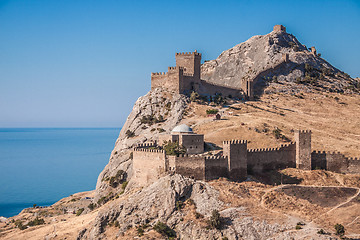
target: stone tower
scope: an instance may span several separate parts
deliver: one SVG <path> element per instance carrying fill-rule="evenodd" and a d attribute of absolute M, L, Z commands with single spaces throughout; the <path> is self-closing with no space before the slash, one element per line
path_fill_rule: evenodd
<path fill-rule="evenodd" d="M 282 25 L 276 25 L 273 27 L 273 31 L 276 32 L 286 32 L 286 27 Z"/>
<path fill-rule="evenodd" d="M 228 160 L 228 166 L 229 178 L 235 180 L 245 180 L 247 177 L 247 141 L 245 140 L 233 140 L 229 141 L 224 141 L 223 144 L 223 154 Z"/>
<path fill-rule="evenodd" d="M 200 81 L 200 77 L 201 57 L 201 53 L 198 53 L 196 49 L 194 52 L 188 52 L 180 53 L 176 53 L 175 57 L 176 59 L 176 66 L 185 68 L 185 73 L 186 73 L 193 76 L 195 79 L 199 79 Z"/>
<path fill-rule="evenodd" d="M 311 131 L 309 130 L 297 130 L 295 131 L 296 151 L 296 168 L 306 170 L 311 170 Z"/>

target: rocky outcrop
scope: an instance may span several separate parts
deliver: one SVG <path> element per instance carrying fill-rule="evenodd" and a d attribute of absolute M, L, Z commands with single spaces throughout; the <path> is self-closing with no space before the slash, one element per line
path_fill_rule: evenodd
<path fill-rule="evenodd" d="M 230 207 L 219 199 L 219 192 L 208 183 L 187 178 L 177 174 L 164 176 L 149 186 L 133 193 L 128 192 L 120 198 L 110 203 L 100 211 L 94 222 L 92 228 L 85 230 L 79 231 L 79 239 L 103 239 L 107 228 L 116 221 L 119 227 L 116 234 L 117 237 L 130 239 L 127 230 L 148 224 L 149 226 L 145 231 L 150 231 L 155 224 L 160 221 L 166 224 L 176 231 L 178 239 L 220 239 L 224 237 L 231 239 L 302 239 L 301 236 L 312 236 L 316 235 L 317 228 L 300 231 L 294 231 L 294 223 L 281 224 L 277 223 L 269 223 L 266 221 L 255 218 L 251 215 L 246 207 Z M 194 207 L 196 212 L 202 216 L 202 224 L 196 219 L 189 219 L 188 211 L 178 209 L 178 202 L 185 203 L 190 199 Z M 222 227 L 218 230 L 207 227 L 206 222 L 214 209 L 220 212 Z M 319 239 L 328 239 L 327 235 L 323 237 L 319 236 Z"/>
<path fill-rule="evenodd" d="M 119 170 L 125 171 L 127 180 L 131 179 L 132 171 L 132 165 L 130 153 L 132 148 L 138 144 L 143 142 L 155 140 L 159 134 L 168 134 L 181 120 L 187 106 L 188 100 L 186 96 L 178 94 L 171 94 L 164 92 L 159 89 L 150 92 L 136 101 L 132 110 L 120 132 L 118 139 L 116 141 L 115 146 L 111 154 L 109 162 L 99 176 L 96 187 L 95 201 L 111 192 L 117 192 L 122 190 L 120 185 L 116 188 L 111 187 L 106 179 L 108 179 L 116 175 Z"/>
<path fill-rule="evenodd" d="M 285 90 L 289 91 L 308 90 L 315 86 L 320 86 L 327 90 L 342 92 L 348 87 L 352 85 L 353 80 L 348 75 L 343 73 L 334 67 L 318 55 L 310 52 L 306 46 L 301 44 L 294 35 L 284 32 L 276 32 L 274 31 L 266 35 L 255 36 L 244 42 L 237 45 L 232 48 L 221 53 L 217 59 L 205 62 L 201 68 L 201 78 L 210 83 L 226 86 L 238 89 L 242 87 L 242 81 L 250 80 L 255 82 L 255 92 L 260 93 L 268 85 L 272 85 L 284 91 L 284 88 L 278 84 L 286 85 Z M 288 54 L 288 60 L 284 62 L 284 54 Z M 311 83 L 306 86 L 298 84 L 301 83 Z M 306 75 L 314 77 L 305 79 Z M 306 65 L 312 67 L 306 69 Z"/>

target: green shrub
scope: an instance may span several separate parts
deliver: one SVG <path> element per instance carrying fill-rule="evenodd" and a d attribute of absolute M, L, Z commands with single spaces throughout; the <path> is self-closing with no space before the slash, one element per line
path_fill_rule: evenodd
<path fill-rule="evenodd" d="M 119 184 L 123 183 L 126 179 L 126 172 L 122 170 L 118 170 L 115 176 L 113 176 L 108 179 L 109 183 L 110 186 L 114 188 L 116 188 Z"/>
<path fill-rule="evenodd" d="M 206 114 L 211 115 L 219 113 L 218 112 L 218 110 L 216 109 L 207 109 L 206 112 Z"/>
<path fill-rule="evenodd" d="M 158 128 L 156 129 L 160 132 L 159 133 L 165 132 L 166 131 L 162 128 Z"/>
<path fill-rule="evenodd" d="M 212 214 L 209 220 L 209 225 L 211 228 L 220 229 L 221 227 L 221 217 L 219 211 L 215 210 L 214 211 L 213 209 Z"/>
<path fill-rule="evenodd" d="M 104 196 L 100 198 L 97 202 L 98 205 L 101 205 L 107 202 L 106 197 Z"/>
<path fill-rule="evenodd" d="M 164 223 L 159 221 L 160 222 L 158 222 L 154 225 L 153 229 L 159 233 L 163 236 L 170 238 L 175 238 L 176 236 L 176 232 Z"/>
<path fill-rule="evenodd" d="M 203 215 L 199 214 L 201 213 L 195 212 L 195 217 L 196 219 L 203 218 Z"/>
<path fill-rule="evenodd" d="M 181 201 L 177 201 L 176 204 L 176 208 L 179 212 L 184 206 L 184 203 Z"/>
<path fill-rule="evenodd" d="M 119 228 L 120 226 L 120 225 L 119 221 L 115 220 L 114 222 L 114 226 Z"/>
<path fill-rule="evenodd" d="M 322 234 L 322 235 L 327 233 L 322 229 L 321 229 L 316 233 L 321 234 Z"/>
<path fill-rule="evenodd" d="M 200 96 L 197 92 L 193 91 L 190 95 L 190 101 L 194 102 L 200 98 Z"/>
<path fill-rule="evenodd" d="M 298 230 L 302 229 L 303 228 L 299 225 L 296 225 L 295 229 Z"/>
<path fill-rule="evenodd" d="M 92 203 L 91 202 L 88 206 L 88 207 L 91 211 L 95 209 L 96 208 L 96 204 Z"/>
<path fill-rule="evenodd" d="M 281 135 L 281 130 L 278 128 L 277 128 L 273 130 L 273 134 L 276 139 L 280 139 L 282 134 Z"/>
<path fill-rule="evenodd" d="M 214 103 L 218 104 L 219 105 L 225 103 L 225 101 L 221 94 L 216 94 L 218 95 L 215 95 L 213 99 Z"/>
<path fill-rule="evenodd" d="M 126 181 L 122 183 L 122 189 L 125 190 L 128 184 L 128 181 Z"/>
<path fill-rule="evenodd" d="M 127 130 L 125 134 L 126 134 L 127 138 L 130 138 L 135 136 L 135 133 L 133 131 Z"/>
<path fill-rule="evenodd" d="M 168 102 L 165 106 L 166 109 L 170 111 L 171 109 L 171 102 Z"/>
<path fill-rule="evenodd" d="M 23 225 L 23 224 L 21 220 L 16 220 L 14 223 L 16 227 L 17 227 L 21 230 L 23 230 L 27 229 L 27 225 Z"/>
<path fill-rule="evenodd" d="M 343 225 L 341 224 L 336 224 L 334 227 L 337 235 L 342 236 L 345 234 L 345 229 Z"/>
<path fill-rule="evenodd" d="M 186 148 L 182 145 L 178 145 L 180 144 L 177 141 L 175 142 L 168 141 L 170 142 L 165 142 L 165 145 L 163 145 L 163 149 L 164 149 L 167 155 L 174 155 L 178 156 L 186 153 Z"/>
<path fill-rule="evenodd" d="M 36 217 L 36 218 L 28 223 L 27 226 L 35 226 L 45 224 L 45 220 L 41 218 Z"/>
<path fill-rule="evenodd" d="M 144 232 L 144 229 L 140 226 L 138 227 L 137 228 L 137 232 L 139 237 L 143 236 Z"/>
<path fill-rule="evenodd" d="M 133 152 L 131 152 L 129 156 L 129 159 L 133 159 Z"/>
<path fill-rule="evenodd" d="M 84 210 L 84 208 L 81 208 L 77 210 L 76 215 L 77 216 L 81 215 Z"/>

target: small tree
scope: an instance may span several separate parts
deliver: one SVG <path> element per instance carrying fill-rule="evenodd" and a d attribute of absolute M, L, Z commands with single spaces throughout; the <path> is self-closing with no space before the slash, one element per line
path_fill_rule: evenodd
<path fill-rule="evenodd" d="M 135 135 L 135 133 L 133 131 L 127 130 L 126 133 L 125 133 L 128 138 L 134 137 Z"/>
<path fill-rule="evenodd" d="M 182 145 L 181 145 L 176 141 L 177 142 L 173 142 L 169 141 L 168 143 L 167 141 L 163 147 L 167 155 L 174 155 L 179 156 L 177 155 L 185 154 L 186 152 L 186 148 Z"/>
<path fill-rule="evenodd" d="M 175 238 L 176 236 L 176 232 L 164 223 L 159 221 L 160 222 L 158 222 L 154 225 L 153 229 L 159 233 L 163 236 L 170 238 Z"/>
<path fill-rule="evenodd" d="M 95 209 L 96 208 L 96 204 L 92 203 L 91 202 L 88 206 L 88 207 L 91 211 Z"/>
<path fill-rule="evenodd" d="M 281 135 L 281 130 L 278 128 L 277 128 L 273 130 L 273 133 L 276 139 L 280 139 L 282 134 Z"/>
<path fill-rule="evenodd" d="M 84 210 L 84 208 L 81 208 L 77 210 L 76 215 L 77 216 L 81 215 Z"/>
<path fill-rule="evenodd" d="M 216 109 L 207 109 L 206 112 L 206 114 L 211 115 L 219 113 L 218 112 L 218 110 Z"/>
<path fill-rule="evenodd" d="M 209 223 L 210 227 L 217 229 L 220 229 L 221 227 L 221 218 L 220 214 L 218 210 L 213 210 L 212 213 L 211 218 L 210 216 Z"/>
<path fill-rule="evenodd" d="M 343 236 L 345 233 L 345 229 L 343 225 L 341 224 L 336 224 L 334 227 L 336 231 L 336 234 L 340 236 Z"/>
<path fill-rule="evenodd" d="M 190 95 L 190 101 L 194 102 L 199 99 L 200 96 L 197 92 L 193 91 Z"/>

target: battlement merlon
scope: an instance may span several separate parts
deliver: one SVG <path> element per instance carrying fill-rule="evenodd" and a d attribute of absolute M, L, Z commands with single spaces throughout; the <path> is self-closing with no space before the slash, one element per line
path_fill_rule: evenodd
<path fill-rule="evenodd" d="M 233 144 L 231 145 L 238 144 L 247 144 L 247 140 L 226 140 L 228 141 L 223 141 L 223 145 L 224 145 Z"/>
<path fill-rule="evenodd" d="M 190 55 L 199 56 L 201 57 L 201 53 L 198 53 L 196 49 L 194 52 L 180 52 L 175 54 L 175 56 L 181 56 L 179 55 L 188 56 L 192 56 Z"/>
<path fill-rule="evenodd" d="M 178 66 L 174 66 L 176 67 L 168 67 L 168 72 L 173 71 L 177 71 L 178 70 L 184 72 L 182 71 L 186 71 L 186 68 L 184 67 Z"/>
<path fill-rule="evenodd" d="M 151 73 L 152 77 L 154 75 L 165 75 L 168 73 L 164 72 L 153 72 Z"/>

